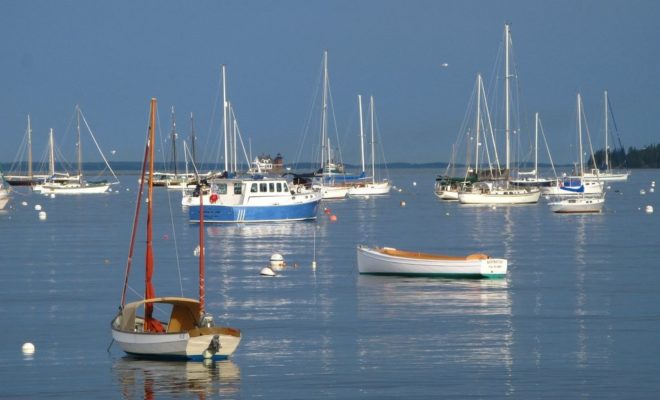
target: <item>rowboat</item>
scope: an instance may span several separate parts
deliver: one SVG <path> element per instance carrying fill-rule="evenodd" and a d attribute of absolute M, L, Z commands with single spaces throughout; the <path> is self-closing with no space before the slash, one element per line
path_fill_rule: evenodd
<path fill-rule="evenodd" d="M 441 277 L 458 278 L 503 278 L 507 271 L 507 259 L 492 258 L 485 254 L 477 253 L 464 256 L 451 256 L 400 250 L 389 247 L 378 247 L 374 248 L 363 245 L 357 245 L 357 259 L 359 274 Z"/>

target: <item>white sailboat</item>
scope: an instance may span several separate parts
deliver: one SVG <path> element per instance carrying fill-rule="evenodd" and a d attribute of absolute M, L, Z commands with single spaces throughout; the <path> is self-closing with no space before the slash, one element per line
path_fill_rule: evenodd
<path fill-rule="evenodd" d="M 71 175 L 68 173 L 59 173 L 55 171 L 54 143 L 53 138 L 53 129 L 50 130 L 49 141 L 49 169 L 50 175 L 44 182 L 33 187 L 34 191 L 44 194 L 98 194 L 107 192 L 111 185 L 119 183 L 118 179 L 101 150 L 79 106 L 76 106 L 77 130 L 77 174 Z M 110 183 L 106 181 L 91 182 L 86 179 L 83 174 L 82 148 L 81 133 L 81 119 L 85 125 L 109 171 L 115 179 L 115 182 Z"/>
<path fill-rule="evenodd" d="M 241 340 L 241 332 L 237 328 L 214 326 L 212 316 L 206 313 L 204 274 L 204 221 L 202 212 L 199 227 L 199 299 L 179 297 L 157 297 L 151 280 L 154 270 L 152 214 L 153 214 L 153 178 L 154 153 L 156 118 L 156 99 L 151 99 L 149 134 L 138 194 L 137 203 L 119 312 L 111 322 L 112 337 L 128 355 L 140 358 L 186 360 L 225 359 L 234 353 Z M 148 184 L 146 258 L 145 267 L 145 291 L 143 300 L 126 303 L 126 294 L 140 209 L 143 203 L 142 196 L 145 180 Z M 156 319 L 155 312 L 165 312 L 164 318 Z M 201 200 L 199 207 L 203 207 Z"/>
<path fill-rule="evenodd" d="M 371 146 L 371 183 L 367 179 L 353 184 L 348 190 L 348 196 L 359 197 L 374 195 L 385 195 L 389 193 L 391 188 L 391 182 L 388 180 L 377 182 L 375 176 L 375 148 L 374 125 L 375 125 L 374 110 L 375 106 L 373 96 L 370 96 L 370 110 Z M 362 102 L 361 95 L 358 95 L 360 126 L 361 152 L 362 172 L 364 175 L 365 171 L 364 142 L 364 138 L 362 118 Z"/>
<path fill-rule="evenodd" d="M 541 177 L 539 176 L 538 157 L 538 141 L 540 122 L 539 113 L 535 112 L 535 129 L 534 152 L 534 167 L 532 171 L 517 171 L 517 177 L 511 180 L 511 183 L 516 186 L 546 187 L 551 186 L 555 179 Z M 552 158 L 550 158 L 551 164 L 552 162 Z"/>
<path fill-rule="evenodd" d="M 34 174 L 33 169 L 32 144 L 32 132 L 30 115 L 27 115 L 27 126 L 25 134 L 24 144 L 27 152 L 27 173 L 24 174 L 16 170 L 13 164 L 10 170 L 10 174 L 4 176 L 6 182 L 13 186 L 31 186 L 40 182 L 42 182 L 49 176 L 44 174 Z M 15 164 L 19 164 L 17 161 Z"/>
<path fill-rule="evenodd" d="M 508 204 L 530 204 L 537 203 L 540 197 L 541 192 L 538 188 L 530 187 L 516 187 L 510 184 L 509 180 L 510 166 L 510 134 L 511 130 L 510 123 L 510 88 L 509 88 L 511 76 L 509 69 L 509 51 L 511 42 L 510 25 L 505 23 L 504 41 L 505 43 L 505 67 L 504 71 L 505 93 L 505 151 L 506 161 L 503 179 L 477 183 L 460 191 L 458 196 L 460 204 L 499 204 L 503 205 Z M 480 121 L 477 121 L 477 146 L 479 143 L 479 131 Z M 479 81 L 481 85 L 481 93 L 483 90 L 483 85 L 479 75 Z"/>
<path fill-rule="evenodd" d="M 608 142 L 609 138 L 609 117 L 611 113 L 611 110 L 609 106 L 608 92 L 604 91 L 604 132 L 605 141 L 604 156 L 605 170 L 602 171 L 597 168 L 592 168 L 589 172 L 585 172 L 584 177 L 585 181 L 626 181 L 630 174 L 630 170 L 612 170 L 609 157 L 610 153 Z"/>
<path fill-rule="evenodd" d="M 578 192 L 569 198 L 562 198 L 548 203 L 551 211 L 557 213 L 596 213 L 601 212 L 604 205 L 605 198 L 602 189 L 602 182 L 594 182 L 600 184 L 601 192 L 593 195 L 586 194 L 584 191 Z M 583 177 L 584 173 L 582 134 L 582 102 L 580 92 L 577 96 L 578 139 L 579 177 Z"/>

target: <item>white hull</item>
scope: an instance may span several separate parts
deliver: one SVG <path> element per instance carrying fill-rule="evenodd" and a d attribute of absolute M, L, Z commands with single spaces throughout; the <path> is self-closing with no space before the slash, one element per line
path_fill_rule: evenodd
<path fill-rule="evenodd" d="M 458 199 L 461 204 L 478 204 L 497 205 L 530 204 L 537 203 L 540 197 L 541 192 L 537 189 L 528 190 L 522 189 L 498 189 L 483 191 L 473 188 L 473 191 L 458 193 Z"/>
<path fill-rule="evenodd" d="M 389 182 L 382 182 L 378 183 L 373 183 L 357 184 L 353 186 L 348 189 L 348 196 L 360 196 L 381 195 L 385 195 L 389 193 L 391 189 L 391 186 Z"/>
<path fill-rule="evenodd" d="M 361 274 L 386 275 L 466 277 L 467 278 L 496 278 L 505 277 L 507 270 L 507 259 L 493 259 L 481 254 L 464 257 L 451 257 L 399 251 L 389 248 L 375 249 L 360 245 L 357 249 L 357 255 L 358 269 Z"/>
<path fill-rule="evenodd" d="M 629 173 L 611 173 L 603 172 L 596 175 L 592 174 L 584 174 L 584 181 L 606 181 L 610 182 L 615 181 L 627 181 L 628 179 Z"/>
<path fill-rule="evenodd" d="M 577 198 L 571 198 L 549 203 L 550 210 L 555 213 L 598 213 L 602 212 L 605 199 L 603 198 L 596 198 L 581 197 Z"/>
<path fill-rule="evenodd" d="M 34 186 L 33 190 L 38 193 L 47 194 L 99 194 L 107 192 L 111 184 L 89 184 L 81 185 L 77 184 L 73 185 L 63 185 L 57 184 L 53 185 L 47 184 Z"/>
<path fill-rule="evenodd" d="M 187 333 L 141 333 L 125 332 L 113 329 L 112 334 L 113 338 L 127 354 L 150 358 L 176 358 L 196 360 L 207 358 L 222 359 L 227 358 L 234 353 L 240 342 L 240 337 L 219 334 L 220 348 L 212 357 L 204 354 L 213 339 L 214 335 L 204 335 L 192 337 Z"/>
<path fill-rule="evenodd" d="M 8 194 L 7 190 L 3 189 L 0 188 L 0 210 L 4 208 L 7 204 L 8 203 L 10 198 Z"/>
<path fill-rule="evenodd" d="M 435 193 L 437 197 L 443 200 L 452 201 L 458 201 L 459 199 L 459 194 L 458 190 L 439 190 L 435 192 Z"/>
<path fill-rule="evenodd" d="M 322 195 L 322 199 L 326 200 L 331 199 L 343 199 L 347 197 L 349 188 L 341 186 L 320 186 L 319 188 Z"/>
<path fill-rule="evenodd" d="M 590 196 L 598 196 L 603 193 L 604 183 L 601 181 L 591 181 L 583 180 L 583 184 L 584 188 L 582 192 L 562 186 L 561 183 L 561 179 L 557 183 L 552 186 L 547 187 L 543 187 L 541 190 L 544 195 L 551 196 L 567 197 L 568 196 L 581 196 L 585 195 Z"/>

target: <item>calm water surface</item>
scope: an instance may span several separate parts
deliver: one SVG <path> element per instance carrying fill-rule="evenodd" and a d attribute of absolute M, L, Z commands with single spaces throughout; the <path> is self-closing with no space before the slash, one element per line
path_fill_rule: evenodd
<path fill-rule="evenodd" d="M 131 175 L 108 195 L 47 198 L 36 195 L 15 193 L 10 208 L 0 213 L 0 317 L 3 341 L 0 350 L 1 398 L 366 398 L 660 398 L 660 343 L 660 224 L 657 214 L 645 214 L 644 207 L 651 204 L 660 213 L 656 193 L 648 193 L 651 181 L 660 182 L 659 171 L 634 171 L 629 182 L 611 184 L 603 215 L 553 215 L 545 204 L 510 207 L 468 207 L 436 200 L 432 188 L 436 170 L 390 170 L 390 176 L 401 190 L 384 198 L 354 199 L 324 203 L 338 219 L 334 224 L 322 213 L 317 222 L 259 225 L 207 225 L 207 307 L 218 322 L 242 329 L 244 340 L 231 360 L 213 363 L 170 363 L 127 360 L 117 346 L 111 346 L 110 324 L 119 304 L 137 185 Z M 356 264 L 356 245 L 360 243 L 453 254 L 484 252 L 509 259 L 508 278 L 490 281 L 358 276 Z M 156 191 L 156 294 L 197 296 L 196 225 L 189 225 L 177 192 Z M 288 266 L 277 278 L 264 278 L 258 274 L 275 251 L 283 254 Z M 143 292 L 143 236 L 135 259 L 130 301 Z M 33 356 L 23 356 L 20 345 L 30 340 L 37 348 Z M 39 203 L 48 214 L 46 221 L 38 220 L 34 206 Z"/>

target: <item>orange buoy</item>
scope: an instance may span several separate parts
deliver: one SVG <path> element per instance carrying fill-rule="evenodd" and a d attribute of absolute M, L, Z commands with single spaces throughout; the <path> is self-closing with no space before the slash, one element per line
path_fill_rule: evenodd
<path fill-rule="evenodd" d="M 335 222 L 337 221 L 337 217 L 336 215 L 332 215 L 329 217 L 331 222 Z"/>

